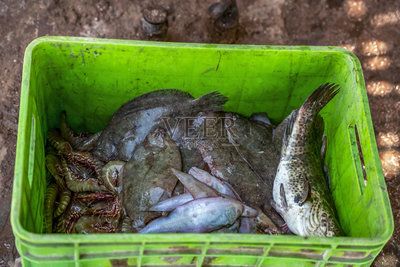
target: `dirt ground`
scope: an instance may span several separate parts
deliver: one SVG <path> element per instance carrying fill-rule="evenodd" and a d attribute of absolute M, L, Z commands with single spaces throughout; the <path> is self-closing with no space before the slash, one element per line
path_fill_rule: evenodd
<path fill-rule="evenodd" d="M 238 0 L 239 27 L 220 33 L 214 29 L 207 12 L 207 7 L 217 0 L 197 0 L 185 1 L 161 0 L 156 3 L 168 11 L 168 33 L 160 40 L 187 42 L 271 44 L 336 45 L 341 46 L 356 53 L 362 61 L 379 150 L 388 186 L 396 224 L 395 234 L 376 261 L 376 266 L 400 266 L 400 74 L 400 0 L 305 0 L 301 1 L 289 0 Z M 9 221 L 9 217 L 18 115 L 21 74 L 24 49 L 31 40 L 39 36 L 48 35 L 59 35 L 135 39 L 145 39 L 141 26 L 142 11 L 147 5 L 156 4 L 150 1 L 128 0 L 111 1 L 105 0 L 72 1 L 49 0 L 28 1 L 0 0 L 0 175 L 0 266 L 12 265 L 17 254 Z"/>

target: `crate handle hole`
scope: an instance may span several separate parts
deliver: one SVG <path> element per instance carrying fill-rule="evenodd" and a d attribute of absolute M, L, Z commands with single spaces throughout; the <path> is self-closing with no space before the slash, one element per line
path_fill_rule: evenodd
<path fill-rule="evenodd" d="M 364 190 L 364 189 L 367 185 L 367 177 L 365 164 L 360 139 L 359 133 L 356 125 L 350 125 L 349 128 L 350 138 L 353 157 L 356 166 L 359 185 L 361 192 L 362 194 Z"/>

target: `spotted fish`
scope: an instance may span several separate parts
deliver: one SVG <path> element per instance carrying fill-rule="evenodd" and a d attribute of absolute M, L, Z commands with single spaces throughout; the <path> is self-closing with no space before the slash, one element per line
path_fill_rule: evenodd
<path fill-rule="evenodd" d="M 302 236 L 336 236 L 342 234 L 338 221 L 335 216 L 335 212 L 333 204 L 324 176 L 320 152 L 322 143 L 317 141 L 322 139 L 321 134 L 321 118 L 318 114 L 323 107 L 339 92 L 339 86 L 334 84 L 323 84 L 314 91 L 300 108 L 291 113 L 285 132 L 282 147 L 281 157 L 276 176 L 274 181 L 273 194 L 274 205 L 276 209 L 284 219 L 292 233 Z"/>

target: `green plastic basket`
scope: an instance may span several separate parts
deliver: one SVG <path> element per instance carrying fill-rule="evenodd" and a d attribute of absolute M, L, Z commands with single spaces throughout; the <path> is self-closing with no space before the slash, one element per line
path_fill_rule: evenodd
<path fill-rule="evenodd" d="M 11 214 L 11 220 L 18 250 L 25 266 L 140 266 L 157 265 L 214 266 L 327 265 L 370 265 L 393 232 L 393 220 L 386 187 L 378 155 L 360 62 L 354 55 L 342 49 L 333 47 L 303 47 L 167 43 L 64 37 L 44 37 L 35 40 L 26 48 L 23 71 L 16 162 Z M 114 111 L 131 98 L 158 88 L 179 88 L 197 96 L 216 90 L 229 97 L 226 109 L 248 115 L 254 112 L 266 111 L 274 122 L 278 122 L 299 106 L 316 87 L 325 82 L 337 82 L 343 89 L 322 112 L 328 143 L 326 162 L 330 171 L 332 193 L 342 227 L 347 236 L 331 238 L 305 238 L 287 235 L 219 234 L 96 234 L 87 235 L 43 234 L 43 208 L 46 177 L 44 146 L 48 129 L 57 127 L 61 110 L 67 110 L 69 122 L 75 130 L 98 131 L 106 125 Z"/>

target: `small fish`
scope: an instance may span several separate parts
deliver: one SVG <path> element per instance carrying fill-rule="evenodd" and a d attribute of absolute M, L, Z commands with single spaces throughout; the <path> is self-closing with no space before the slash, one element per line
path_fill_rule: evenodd
<path fill-rule="evenodd" d="M 191 175 L 183 172 L 181 172 L 175 169 L 171 169 L 173 173 L 179 180 L 195 199 L 199 198 L 208 197 L 215 197 L 219 196 L 218 192 L 214 189 L 201 182 L 195 178 Z"/>
<path fill-rule="evenodd" d="M 274 206 L 284 219 L 291 232 L 301 236 L 335 236 L 341 234 L 341 230 L 338 222 L 335 216 L 335 211 L 332 199 L 326 184 L 323 172 L 320 152 L 321 146 L 322 135 L 316 134 L 319 128 L 318 112 L 339 92 L 339 86 L 332 84 L 323 84 L 314 91 L 300 108 L 292 112 L 286 129 L 282 147 L 281 159 L 274 182 L 273 193 Z"/>
<path fill-rule="evenodd" d="M 235 199 L 241 200 L 239 195 L 235 192 L 231 185 L 230 185 L 226 182 L 219 179 L 207 172 L 196 167 L 192 167 L 191 169 L 190 167 L 189 174 L 191 175 L 199 181 L 205 184 L 214 189 L 220 193 L 227 196 L 231 197 Z"/>
<path fill-rule="evenodd" d="M 139 233 L 194 233 L 211 232 L 227 225 L 231 225 L 240 217 L 243 212 L 243 206 L 237 201 L 221 197 L 211 197 L 209 198 L 204 198 L 196 199 L 178 207 L 167 216 L 156 219 L 152 221 L 144 228 Z"/>
<path fill-rule="evenodd" d="M 189 193 L 186 193 L 179 195 L 169 198 L 158 203 L 150 208 L 149 211 L 158 212 L 169 212 L 186 203 L 193 200 L 193 196 Z"/>
<path fill-rule="evenodd" d="M 150 92 L 134 99 L 123 105 L 113 116 L 107 127 L 103 130 L 99 139 L 97 146 L 94 150 L 94 154 L 102 160 L 107 161 L 116 159 L 125 161 L 129 161 L 136 149 L 144 140 L 149 133 L 162 122 L 163 118 L 178 116 L 188 116 L 204 110 L 222 110 L 222 106 L 228 99 L 217 92 L 212 92 L 195 100 L 190 94 L 172 89 L 168 89 Z"/>
<path fill-rule="evenodd" d="M 161 201 L 170 197 L 178 180 L 172 173 L 171 168 L 181 169 L 181 156 L 178 148 L 174 141 L 169 136 L 163 128 L 157 128 L 149 134 L 145 140 L 136 150 L 131 160 L 124 165 L 123 171 L 121 196 L 127 215 L 133 220 L 133 226 L 136 230 L 141 228 L 150 220 L 159 215 L 153 212 L 149 212 L 150 208 Z"/>
<path fill-rule="evenodd" d="M 247 217 L 256 217 L 259 213 L 259 211 L 255 209 L 244 204 L 236 198 L 237 193 L 235 193 L 233 189 L 229 184 L 225 183 L 220 183 L 219 179 L 209 174 L 207 175 L 208 183 L 210 184 L 206 184 L 196 179 L 194 176 L 172 169 L 173 172 L 178 179 L 183 183 L 185 187 L 191 194 L 185 194 L 175 197 L 170 198 L 159 203 L 155 206 L 159 205 L 156 209 L 163 209 L 167 208 L 172 210 L 177 207 L 186 203 L 194 199 L 210 197 L 215 197 L 220 196 L 229 198 L 233 201 L 236 201 L 242 205 L 243 205 L 243 211 L 242 216 Z M 206 172 L 202 170 L 198 170 L 194 169 L 196 173 L 201 173 L 202 178 L 206 177 Z M 225 192 L 231 193 L 232 196 L 225 194 Z M 167 210 L 158 210 L 161 211 L 169 211 Z M 153 205 L 152 209 L 156 207 Z M 220 193 L 217 189 L 220 189 Z"/>

